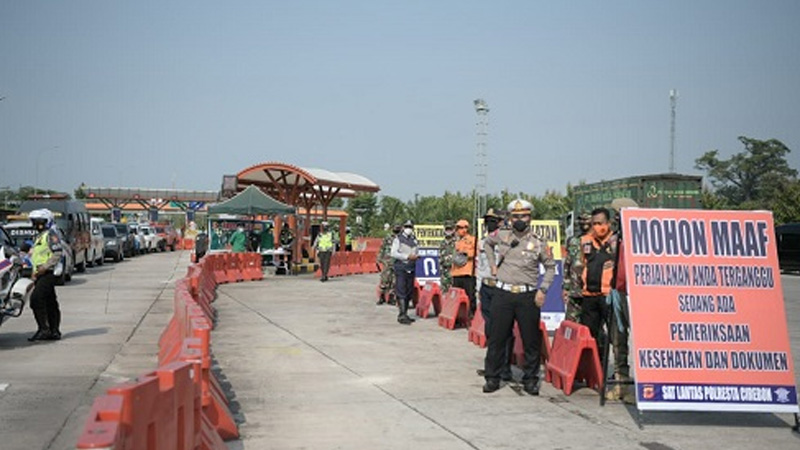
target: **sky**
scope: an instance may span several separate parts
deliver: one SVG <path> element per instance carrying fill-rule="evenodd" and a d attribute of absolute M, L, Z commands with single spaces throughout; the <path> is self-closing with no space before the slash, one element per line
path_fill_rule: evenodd
<path fill-rule="evenodd" d="M 670 147 L 670 89 L 677 89 L 675 171 L 695 175 L 694 160 L 708 150 L 718 149 L 723 158 L 744 150 L 737 136 L 780 140 L 790 148 L 789 165 L 800 170 L 800 1 L 478 1 L 466 0 L 181 2 L 23 1 L 1 0 L 0 13 L 0 188 L 32 185 L 71 192 L 79 185 L 218 190 L 223 176 L 262 162 L 272 161 L 363 175 L 381 186 L 381 194 L 408 200 L 416 196 L 471 191 L 476 183 L 477 116 L 472 101 L 480 97 L 489 104 L 487 191 L 493 194 L 503 189 L 539 195 L 549 190 L 565 192 L 566 184 L 668 172 Z"/>

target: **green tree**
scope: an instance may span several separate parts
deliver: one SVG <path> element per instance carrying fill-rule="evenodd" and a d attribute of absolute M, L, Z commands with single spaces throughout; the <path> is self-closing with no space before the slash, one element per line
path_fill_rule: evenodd
<path fill-rule="evenodd" d="M 376 195 L 372 193 L 361 194 L 351 199 L 347 203 L 346 210 L 350 218 L 351 223 L 357 224 L 351 227 L 352 233 L 354 237 L 363 236 L 368 236 L 374 233 L 378 209 L 378 203 Z M 360 223 L 356 223 L 356 217 L 361 217 Z"/>
<path fill-rule="evenodd" d="M 407 215 L 406 206 L 400 199 L 390 196 L 382 196 L 379 202 L 380 208 L 378 219 L 379 226 L 382 230 L 383 224 L 389 224 L 390 227 L 396 224 L 398 224 L 405 220 L 405 216 Z"/>
<path fill-rule="evenodd" d="M 720 159 L 718 150 L 708 151 L 695 161 L 695 167 L 706 172 L 712 184 L 716 189 L 716 194 L 722 197 L 731 205 L 735 205 L 740 209 L 769 209 L 772 201 L 779 193 L 783 186 L 797 177 L 797 170 L 789 167 L 786 156 L 791 150 L 778 140 L 772 139 L 764 141 L 741 136 L 739 140 L 745 147 L 744 151 L 733 155 L 728 159 Z"/>

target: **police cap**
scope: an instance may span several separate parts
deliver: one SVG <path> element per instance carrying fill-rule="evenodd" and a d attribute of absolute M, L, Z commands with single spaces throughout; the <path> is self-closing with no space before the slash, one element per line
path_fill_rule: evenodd
<path fill-rule="evenodd" d="M 449 220 L 444 222 L 444 229 L 451 229 L 451 230 L 455 228 L 455 223 L 451 220 Z"/>
<path fill-rule="evenodd" d="M 413 227 L 414 225 L 413 221 L 409 219 L 403 225 L 403 227 Z"/>
<path fill-rule="evenodd" d="M 524 199 L 519 198 L 514 200 L 509 203 L 507 208 L 510 214 L 530 214 L 533 210 L 533 205 L 528 201 Z"/>

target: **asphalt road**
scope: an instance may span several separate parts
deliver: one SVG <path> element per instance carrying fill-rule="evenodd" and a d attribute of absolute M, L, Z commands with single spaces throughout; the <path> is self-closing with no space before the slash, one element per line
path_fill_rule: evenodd
<path fill-rule="evenodd" d="M 703 449 L 798 448 L 800 437 L 790 432 L 791 415 L 735 413 L 638 413 L 635 409 L 614 402 L 600 409 L 595 392 L 584 388 L 567 397 L 545 384 L 538 399 L 505 388 L 489 396 L 480 392 L 483 380 L 474 373 L 482 364 L 484 351 L 467 342 L 466 330 L 444 331 L 431 319 L 407 327 L 396 324 L 394 308 L 373 305 L 376 274 L 335 279 L 323 284 L 309 277 L 269 277 L 265 281 L 226 285 L 219 288 L 219 320 L 211 338 L 221 380 L 227 388 L 243 439 L 229 443 L 230 449 L 301 448 L 493 449 L 526 448 Z M 173 282 L 185 274 L 189 253 L 177 252 L 148 255 L 92 269 L 58 291 L 63 310 L 62 342 L 30 343 L 25 340 L 36 328 L 30 311 L 0 327 L 0 449 L 73 449 L 93 399 L 112 386 L 155 369 L 158 338 L 172 314 Z M 800 276 L 782 276 L 794 361 L 800 361 Z"/>

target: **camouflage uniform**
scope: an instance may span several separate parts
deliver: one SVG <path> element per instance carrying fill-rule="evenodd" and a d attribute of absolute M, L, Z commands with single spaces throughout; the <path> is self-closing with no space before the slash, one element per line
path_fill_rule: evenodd
<path fill-rule="evenodd" d="M 383 240 L 378 256 L 378 262 L 382 268 L 380 276 L 380 287 L 383 292 L 392 292 L 394 285 L 395 275 L 391 255 L 390 257 L 391 246 L 395 236 L 391 231 Z"/>
<path fill-rule="evenodd" d="M 452 285 L 453 280 L 452 278 L 451 271 L 453 264 L 453 258 L 455 254 L 455 236 L 453 235 L 444 238 L 441 242 L 439 248 L 440 287 L 442 292 L 446 292 Z"/>
<path fill-rule="evenodd" d="M 581 237 L 585 232 L 580 225 L 580 221 L 590 219 L 587 214 L 582 214 L 576 224 L 577 233 L 568 239 L 566 245 L 566 253 L 563 265 L 563 271 L 564 275 L 563 284 L 563 292 L 568 295 L 565 318 L 578 323 L 581 311 L 581 302 L 583 287 L 583 273 L 584 265 L 581 253 L 581 247 L 580 245 Z"/>

